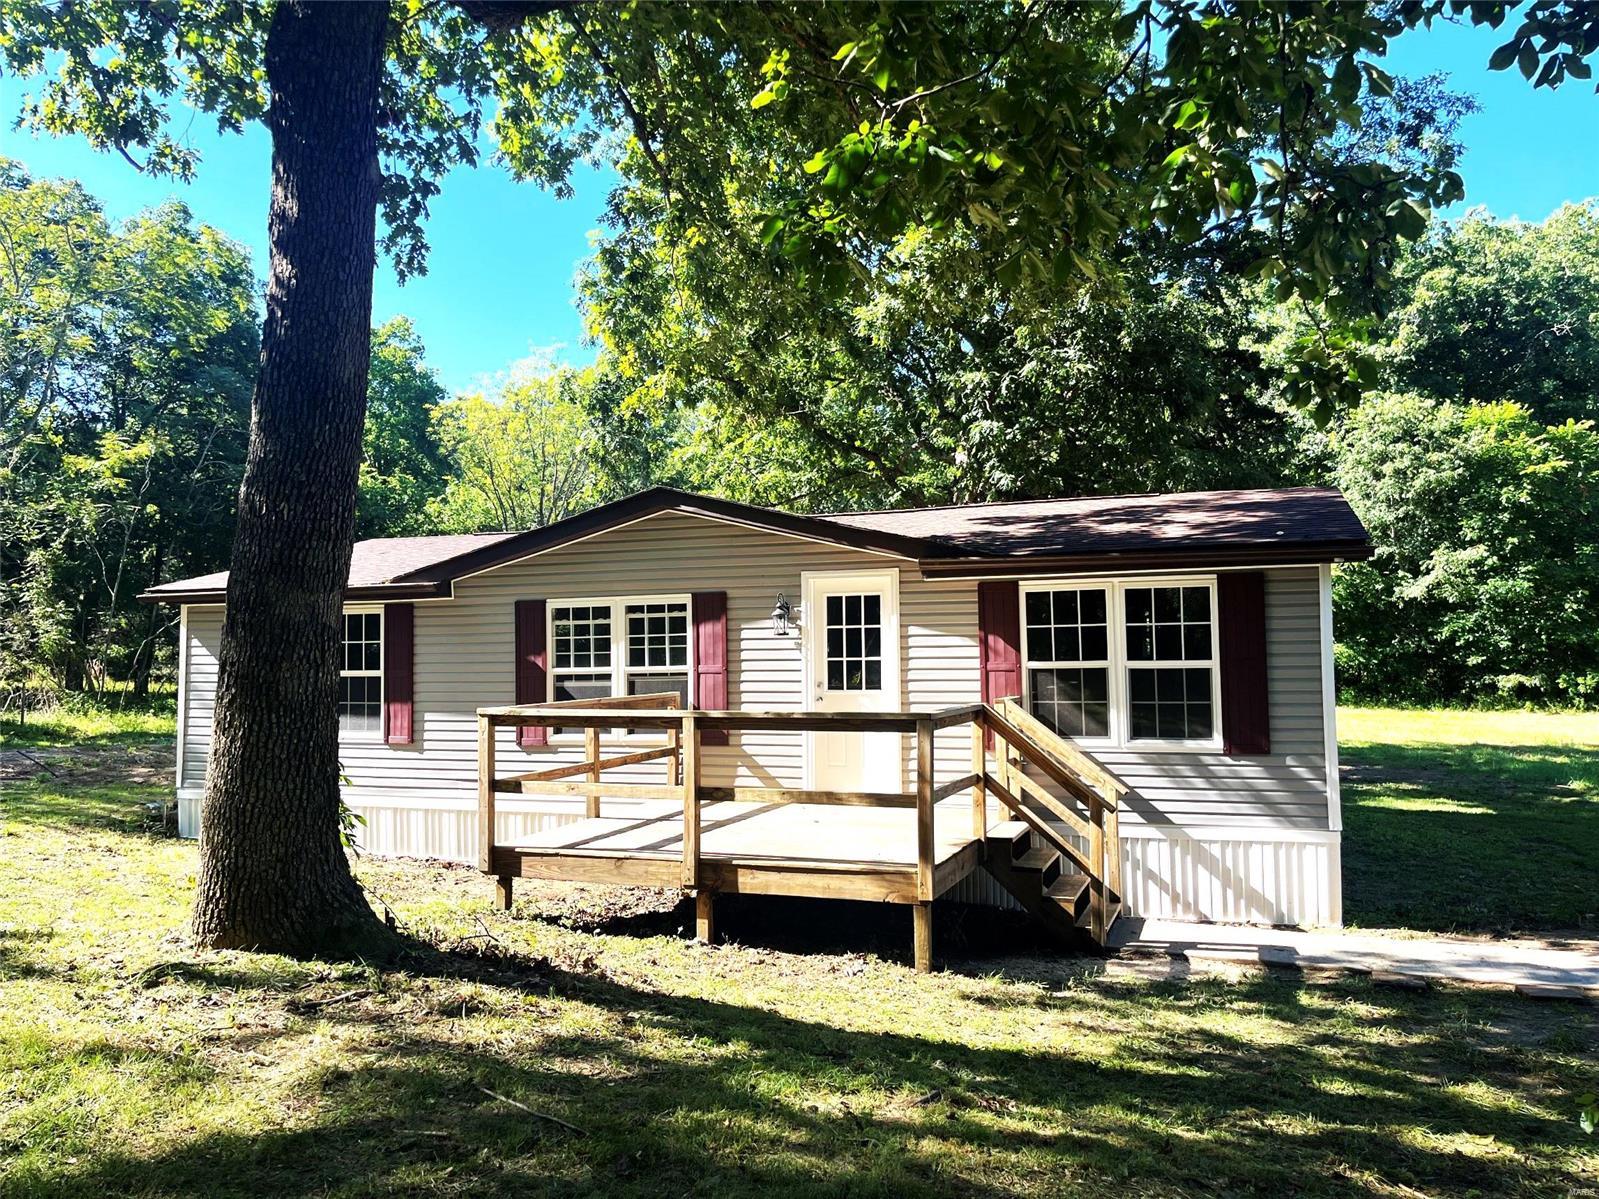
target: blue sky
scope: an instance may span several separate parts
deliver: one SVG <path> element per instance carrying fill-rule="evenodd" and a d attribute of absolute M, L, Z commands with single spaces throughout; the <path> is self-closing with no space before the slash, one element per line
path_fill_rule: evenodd
<path fill-rule="evenodd" d="M 445 386 L 459 391 L 533 354 L 571 362 L 591 361 L 593 350 L 581 344 L 581 323 L 573 302 L 573 280 L 600 219 L 610 175 L 580 169 L 573 199 L 562 202 L 533 185 L 514 184 L 503 170 L 487 166 L 453 173 L 434 205 L 427 232 L 432 249 L 429 274 L 400 287 L 389 264 L 380 263 L 376 281 L 375 321 L 403 313 L 413 318 Z M 1540 220 L 1565 201 L 1599 196 L 1599 100 L 1590 83 L 1570 82 L 1556 93 L 1533 89 L 1516 71 L 1489 73 L 1485 63 L 1503 33 L 1440 22 L 1433 29 L 1411 32 L 1395 42 L 1387 64 L 1393 72 L 1412 76 L 1449 71 L 1453 87 L 1477 95 L 1483 109 L 1464 123 L 1466 206 L 1483 205 L 1498 216 Z M 37 139 L 8 127 L 26 83 L 0 78 L 0 153 L 22 161 L 33 175 L 78 177 L 118 220 L 176 194 L 202 219 L 250 247 L 264 276 L 270 145 L 265 130 L 252 126 L 244 135 L 219 135 L 203 114 L 187 123 L 187 138 L 204 156 L 196 181 L 187 185 L 142 177 L 117 156 L 96 154 L 80 139 Z"/>

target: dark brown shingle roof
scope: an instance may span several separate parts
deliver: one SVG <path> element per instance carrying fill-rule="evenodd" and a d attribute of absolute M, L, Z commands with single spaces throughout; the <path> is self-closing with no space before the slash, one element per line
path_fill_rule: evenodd
<path fill-rule="evenodd" d="M 1368 557 L 1371 551 L 1366 532 L 1343 496 L 1336 489 L 1308 488 L 1198 492 L 1025 501 L 803 516 L 665 488 L 654 488 L 533 531 L 366 540 L 354 546 L 348 593 L 351 598 L 398 599 L 449 594 L 452 581 L 662 512 L 675 511 L 914 560 L 929 575 L 1007 574 L 1043 570 L 1101 570 L 1317 562 Z M 180 603 L 220 599 L 227 581 L 225 572 L 161 585 L 140 598 Z"/>
<path fill-rule="evenodd" d="M 831 514 L 823 519 L 850 527 L 890 532 L 926 541 L 939 551 L 936 557 L 972 560 L 1102 559 L 1173 554 L 1195 557 L 1284 552 L 1290 556 L 1327 547 L 1357 552 L 1367 545 L 1367 533 L 1341 493 L 1334 488 L 1292 488 L 1087 497 Z"/>
<path fill-rule="evenodd" d="M 358 541 L 353 545 L 348 587 L 353 590 L 390 586 L 416 572 L 519 535 L 511 532 L 495 532 L 369 539 Z M 229 572 L 220 572 L 164 584 L 150 589 L 141 598 L 168 599 L 195 594 L 219 593 L 225 590 Z"/>

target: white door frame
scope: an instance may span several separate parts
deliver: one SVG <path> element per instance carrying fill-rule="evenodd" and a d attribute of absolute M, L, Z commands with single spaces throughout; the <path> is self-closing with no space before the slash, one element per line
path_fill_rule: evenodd
<path fill-rule="evenodd" d="M 892 700 L 887 710 L 903 711 L 904 676 L 901 664 L 901 646 L 899 593 L 900 573 L 897 567 L 816 571 L 802 571 L 801 576 L 802 608 L 801 612 L 802 690 L 800 707 L 807 711 L 813 710 L 820 682 L 816 670 L 816 656 L 825 625 L 825 605 L 817 599 L 825 584 L 829 590 L 853 584 L 883 586 L 885 599 L 883 627 L 883 668 L 885 697 Z M 804 752 L 804 788 L 812 789 L 814 776 L 813 734 L 806 732 Z M 904 789 L 904 753 L 899 752 L 897 789 Z M 896 734 L 895 740 L 902 743 L 902 738 Z"/>

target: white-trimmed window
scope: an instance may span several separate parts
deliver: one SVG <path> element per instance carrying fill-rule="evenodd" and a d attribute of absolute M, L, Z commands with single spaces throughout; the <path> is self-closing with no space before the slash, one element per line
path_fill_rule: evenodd
<path fill-rule="evenodd" d="M 1214 739 L 1217 721 L 1213 583 L 1185 583 L 1178 585 L 1123 586 L 1128 702 L 1128 741 L 1208 742 Z"/>
<path fill-rule="evenodd" d="M 1209 747 L 1219 744 L 1219 688 L 1216 651 L 1214 578 L 1023 584 L 1023 699 L 1033 714 L 1061 734 L 1099 745 Z"/>
<path fill-rule="evenodd" d="M 613 633 L 614 623 L 610 604 L 585 602 L 552 604 L 550 609 L 552 658 L 551 674 L 551 700 L 564 701 L 614 696 Z"/>
<path fill-rule="evenodd" d="M 355 739 L 381 737 L 383 728 L 382 608 L 347 609 L 343 614 L 337 711 L 340 736 Z"/>
<path fill-rule="evenodd" d="M 1024 604 L 1027 687 L 1031 711 L 1053 729 L 1066 736 L 1103 740 L 1111 735 L 1110 712 L 1111 651 L 1108 618 L 1108 589 L 1101 586 L 1027 591 Z"/>
<path fill-rule="evenodd" d="M 564 701 L 676 691 L 688 707 L 690 668 L 690 602 L 688 596 L 653 596 L 600 599 L 551 600 L 549 607 L 550 699 Z"/>
<path fill-rule="evenodd" d="M 625 630 L 624 685 L 621 692 L 630 695 L 676 691 L 684 707 L 688 707 L 689 671 L 689 604 L 687 600 L 673 601 L 628 602 L 624 607 Z"/>

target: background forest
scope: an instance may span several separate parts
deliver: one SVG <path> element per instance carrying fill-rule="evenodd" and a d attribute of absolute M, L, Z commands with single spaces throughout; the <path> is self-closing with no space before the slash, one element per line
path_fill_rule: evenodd
<path fill-rule="evenodd" d="M 1536 225 L 1476 214 L 1432 224 L 1398 253 L 1386 291 L 1352 275 L 1336 332 L 1278 281 L 1247 277 L 1250 230 L 1223 230 L 1180 251 L 1130 233 L 1112 260 L 1087 264 L 1091 287 L 1018 271 L 958 234 L 925 229 L 902 239 L 858 288 L 800 289 L 728 190 L 728 219 L 679 231 L 661 217 L 669 200 L 643 173 L 612 193 L 607 230 L 577 284 L 597 360 L 584 370 L 519 364 L 480 394 L 447 395 L 407 320 L 375 328 L 357 536 L 535 527 L 647 485 L 663 483 L 804 511 L 1068 494 L 1329 483 L 1343 487 L 1375 537 L 1377 557 L 1336 575 L 1340 681 L 1350 696 L 1394 701 L 1599 704 L 1599 204 L 1569 205 Z M 0 159 L 0 703 L 111 689 L 138 700 L 172 680 L 175 614 L 134 600 L 147 585 L 225 566 L 258 352 L 261 288 L 246 251 L 172 202 L 115 226 L 77 183 L 34 178 Z M 1398 85 L 1338 153 L 1450 169 L 1456 124 L 1473 103 L 1431 79 Z"/>

